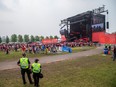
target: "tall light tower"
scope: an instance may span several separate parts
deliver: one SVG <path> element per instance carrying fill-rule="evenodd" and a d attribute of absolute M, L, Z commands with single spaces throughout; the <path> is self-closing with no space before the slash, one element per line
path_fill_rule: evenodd
<path fill-rule="evenodd" d="M 105 26 L 106 24 L 105 28 L 108 29 L 109 29 L 109 22 L 108 18 L 109 20 L 108 14 L 109 14 L 108 10 L 105 10 L 105 5 L 104 5 L 101 7 L 97 8 L 93 10 L 93 15 L 95 15 L 106 12 L 107 16 L 106 14 L 106 17 Z M 109 30 L 108 31 L 109 33 Z"/>

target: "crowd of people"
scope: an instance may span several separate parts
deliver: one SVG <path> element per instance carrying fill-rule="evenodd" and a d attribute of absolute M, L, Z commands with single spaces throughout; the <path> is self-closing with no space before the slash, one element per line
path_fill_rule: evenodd
<path fill-rule="evenodd" d="M 23 80 L 23 84 L 26 84 L 25 74 L 26 72 L 30 83 L 30 84 L 34 84 L 34 86 L 37 87 L 39 87 L 39 79 L 43 77 L 39 76 L 41 75 L 41 64 L 37 62 L 40 60 L 36 59 L 35 58 L 35 62 L 31 64 L 29 59 L 26 56 L 27 53 L 33 54 L 37 54 L 41 53 L 48 54 L 48 52 L 57 53 L 55 52 L 62 51 L 62 47 L 65 46 L 70 47 L 74 47 L 89 46 L 96 46 L 96 45 L 100 46 L 100 44 L 98 44 L 90 42 L 85 42 L 87 43 L 81 42 L 64 42 L 62 43 L 50 44 L 30 43 L 21 43 L 5 44 L 0 44 L 0 51 L 2 51 L 6 53 L 7 54 L 8 54 L 13 51 L 17 52 L 21 51 L 19 52 L 22 52 L 22 59 L 21 57 L 17 63 L 17 65 L 19 65 L 21 70 L 22 80 Z M 112 60 L 115 61 L 116 59 L 116 46 L 114 45 L 105 45 L 104 49 L 104 53 L 105 55 L 112 54 Z M 31 75 L 30 68 L 33 74 L 34 83 L 33 82 L 31 76 Z"/>
<path fill-rule="evenodd" d="M 62 51 L 62 46 L 65 46 L 63 45 L 70 47 L 74 47 L 87 46 L 91 46 L 94 44 L 90 42 L 85 43 L 79 42 L 80 43 L 74 42 L 64 42 L 62 43 L 48 44 L 44 44 L 40 43 L 42 44 L 38 43 L 20 43 L 6 44 L 0 44 L 0 51 L 2 51 L 6 53 L 7 54 L 8 54 L 13 51 L 18 52 L 18 51 L 22 51 L 22 53 L 31 53 L 35 54 L 40 53 L 45 53 L 46 54 L 50 52 L 51 53 L 55 53 L 59 51 Z"/>
<path fill-rule="evenodd" d="M 25 85 L 27 82 L 25 76 L 26 73 L 30 84 L 34 84 L 34 87 L 40 87 L 39 80 L 41 78 L 43 78 L 43 75 L 41 71 L 42 71 L 42 68 L 40 63 L 38 63 L 39 59 L 35 59 L 34 63 L 31 64 L 30 60 L 28 60 L 30 59 L 26 57 L 26 53 L 35 53 L 35 54 L 40 52 L 43 51 L 43 52 L 47 50 L 52 52 L 54 53 L 58 51 L 59 49 L 60 51 L 60 47 L 65 46 L 71 47 L 84 46 L 89 45 L 87 46 L 92 46 L 91 42 L 90 44 L 88 43 L 82 43 L 84 44 L 80 43 L 73 42 L 69 43 L 65 43 L 51 44 L 45 44 L 47 45 L 43 44 L 39 45 L 41 44 L 21 44 L 5 45 L 1 45 L 4 46 L 11 48 L 9 49 L 18 52 L 16 51 L 20 51 L 17 49 L 21 49 L 22 51 L 22 57 L 18 60 L 17 65 L 20 66 L 21 73 L 22 77 L 23 84 Z M 31 74 L 31 70 L 33 74 L 33 76 L 32 74 L 33 79 L 32 81 Z M 3 51 L 6 49 L 0 49 Z"/>
<path fill-rule="evenodd" d="M 114 45 L 115 46 L 108 45 L 110 46 L 105 45 L 104 49 L 104 53 L 105 55 L 112 54 L 113 61 L 115 61 L 116 57 L 116 46 Z"/>
<path fill-rule="evenodd" d="M 46 46 L 46 45 L 32 44 L 0 44 L 0 51 L 2 51 L 6 53 L 7 54 L 9 54 L 10 51 L 16 51 L 14 52 L 22 51 L 23 53 L 27 52 L 25 53 L 34 53 L 35 54 L 40 52 L 41 51 L 45 50 Z M 51 47 L 56 48 L 56 45 L 52 45 Z M 48 48 L 48 47 L 47 46 L 47 48 Z"/>

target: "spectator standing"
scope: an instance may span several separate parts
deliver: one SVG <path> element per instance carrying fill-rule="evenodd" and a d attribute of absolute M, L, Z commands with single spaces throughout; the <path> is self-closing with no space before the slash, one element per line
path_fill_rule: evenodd
<path fill-rule="evenodd" d="M 30 62 L 28 58 L 27 58 L 25 53 L 22 54 L 23 57 L 19 59 L 19 61 L 17 63 L 18 67 L 19 65 L 21 69 L 22 81 L 23 79 L 23 84 L 26 84 L 25 75 L 25 73 L 27 73 L 28 79 L 30 83 L 30 84 L 34 84 L 32 82 L 31 75 L 29 74 L 31 74 L 29 69 L 30 67 Z"/>
<path fill-rule="evenodd" d="M 116 46 L 114 46 L 113 53 L 113 61 L 115 61 L 116 57 Z"/>
<path fill-rule="evenodd" d="M 41 70 L 41 65 L 42 64 L 38 63 L 39 59 L 35 59 L 35 61 L 32 65 L 31 67 L 32 69 L 33 74 L 34 84 L 35 87 L 39 87 L 39 81 Z"/>

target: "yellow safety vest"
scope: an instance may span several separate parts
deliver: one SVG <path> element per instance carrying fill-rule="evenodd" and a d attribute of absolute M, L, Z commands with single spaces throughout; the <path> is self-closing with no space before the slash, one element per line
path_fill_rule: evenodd
<path fill-rule="evenodd" d="M 32 66 L 33 67 L 32 70 L 33 73 L 39 73 L 40 72 L 41 64 L 37 63 L 33 63 Z"/>
<path fill-rule="evenodd" d="M 29 58 L 20 58 L 20 66 L 22 69 L 26 69 L 29 68 L 28 59 Z"/>

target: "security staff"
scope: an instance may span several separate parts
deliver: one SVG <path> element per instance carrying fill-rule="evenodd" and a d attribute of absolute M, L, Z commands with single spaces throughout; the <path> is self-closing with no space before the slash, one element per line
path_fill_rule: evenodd
<path fill-rule="evenodd" d="M 39 59 L 35 59 L 35 61 L 32 65 L 31 67 L 32 69 L 33 74 L 34 84 L 35 87 L 39 87 L 39 78 L 41 71 L 41 65 L 42 64 L 38 63 Z"/>
<path fill-rule="evenodd" d="M 31 74 L 29 69 L 30 67 L 30 62 L 28 58 L 27 58 L 25 53 L 22 54 L 23 57 L 19 59 L 19 62 L 18 60 L 17 65 L 19 65 L 21 69 L 21 73 L 23 82 L 23 84 L 26 84 L 25 75 L 25 73 L 26 71 L 30 84 L 33 84 L 30 74 Z"/>

